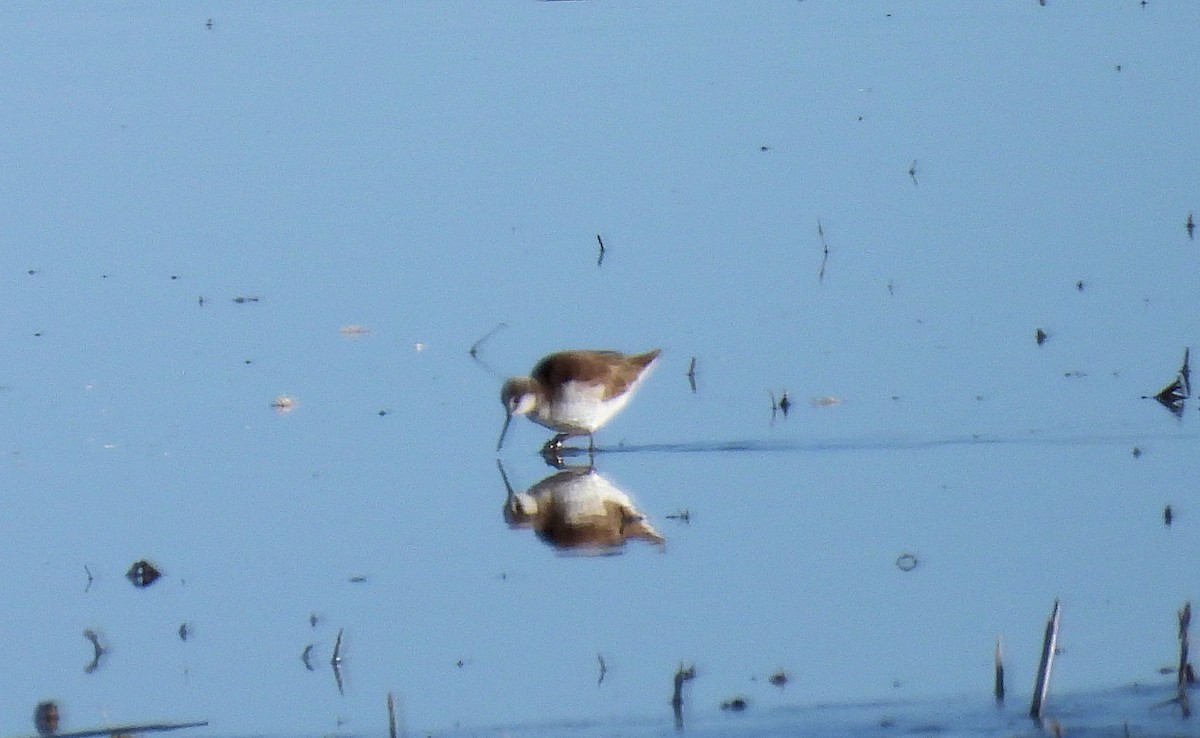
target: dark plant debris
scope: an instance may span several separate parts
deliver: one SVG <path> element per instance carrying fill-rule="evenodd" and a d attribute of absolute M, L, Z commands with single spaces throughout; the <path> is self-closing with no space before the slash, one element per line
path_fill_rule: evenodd
<path fill-rule="evenodd" d="M 161 577 L 161 573 L 158 569 L 148 562 L 144 560 L 139 560 L 133 564 L 127 572 L 126 576 L 135 587 L 142 588 L 148 587 Z"/>

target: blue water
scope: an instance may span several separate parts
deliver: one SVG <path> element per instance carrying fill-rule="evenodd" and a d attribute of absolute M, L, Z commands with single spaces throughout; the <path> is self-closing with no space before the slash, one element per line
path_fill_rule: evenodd
<path fill-rule="evenodd" d="M 1050 702 L 1068 734 L 1129 724 L 1154 735 L 1191 729 L 1164 708 L 1182 603 L 1198 599 L 1197 398 L 1177 418 L 1149 399 L 1175 377 L 1186 347 L 1200 348 L 1199 248 L 1183 225 L 1200 207 L 1200 141 L 1188 124 L 1200 115 L 1199 3 L 971 3 L 527 2 L 0 6 L 0 157 L 0 548 L 9 564 L 0 568 L 0 735 L 28 735 L 35 704 L 57 699 L 65 731 L 144 722 L 209 720 L 205 735 L 380 735 L 387 692 L 400 697 L 409 732 L 531 731 L 670 732 L 669 677 L 682 661 L 697 665 L 684 710 L 688 732 L 1032 731 L 1022 717 L 1051 603 L 1062 602 L 1062 631 Z M 617 556 L 568 556 L 505 521 L 506 489 L 497 469 L 501 381 L 566 348 L 658 349 L 663 357 L 633 402 L 597 436 L 596 469 L 644 515 L 666 542 L 627 541 Z M 528 490 L 553 474 L 537 453 L 546 430 L 520 419 L 499 454 L 514 491 Z M 1000 713 L 987 700 L 996 639 L 1003 639 L 1014 696 Z M 164 572 L 152 587 L 137 590 L 123 576 L 141 558 Z M 93 671 L 86 629 L 108 649 Z M 719 703 L 744 693 L 746 714 L 720 712 Z M 782 668 L 792 679 L 782 692 L 764 681 Z M 340 634 L 340 689 L 330 664 Z"/>

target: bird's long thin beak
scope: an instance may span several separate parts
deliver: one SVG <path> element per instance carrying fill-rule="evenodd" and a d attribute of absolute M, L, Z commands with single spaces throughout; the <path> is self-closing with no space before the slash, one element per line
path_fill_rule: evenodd
<path fill-rule="evenodd" d="M 513 415 L 509 412 L 506 416 L 500 437 L 496 449 L 497 453 L 501 450 L 504 439 Z"/>

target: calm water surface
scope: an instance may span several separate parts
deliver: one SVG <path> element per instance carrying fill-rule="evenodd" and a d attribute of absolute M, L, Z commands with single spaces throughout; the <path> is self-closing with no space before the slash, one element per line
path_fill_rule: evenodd
<path fill-rule="evenodd" d="M 1148 399 L 1174 378 L 1187 346 L 1199 347 L 1196 246 L 1184 223 L 1200 206 L 1200 147 L 1188 124 L 1200 111 L 1199 6 L 1153 2 L 1081 6 L 1051 1 L 1002 8 L 796 3 L 737 5 L 569 3 L 160 7 L 4 7 L 0 266 L 0 488 L 4 489 L 0 579 L 0 735 L 29 735 L 37 702 L 58 700 L 64 731 L 163 720 L 209 720 L 203 735 L 382 734 L 389 691 L 410 734 L 671 734 L 671 678 L 680 664 L 696 665 L 684 706 L 688 733 L 746 735 L 924 732 L 1021 736 L 1045 619 L 1055 598 L 1064 610 L 1050 711 L 1070 733 L 1194 734 L 1169 706 L 1178 608 L 1200 595 L 1195 400 L 1177 417 Z M 601 432 L 587 492 L 625 497 L 662 538 L 574 556 L 514 520 L 494 450 L 503 417 L 499 385 L 554 349 L 664 350 L 635 401 Z M 536 452 L 548 433 L 518 420 L 499 455 L 513 492 L 565 490 Z M 995 640 L 1003 639 L 1011 700 L 1000 713 L 990 704 Z M 145 558 L 164 576 L 137 590 L 124 573 Z M 89 628 L 106 650 L 91 673 Z M 750 706 L 735 716 L 719 706 L 738 696 Z"/>

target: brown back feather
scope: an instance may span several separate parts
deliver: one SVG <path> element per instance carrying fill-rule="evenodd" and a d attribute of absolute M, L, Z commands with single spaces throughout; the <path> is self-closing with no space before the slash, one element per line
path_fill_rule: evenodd
<path fill-rule="evenodd" d="M 569 380 L 600 383 L 609 385 L 603 399 L 609 399 L 624 392 L 630 385 L 660 353 L 659 348 L 640 355 L 626 356 L 614 351 L 570 351 L 548 355 L 535 366 L 530 376 L 544 387 L 556 387 Z M 614 363 L 611 359 L 624 359 Z"/>

